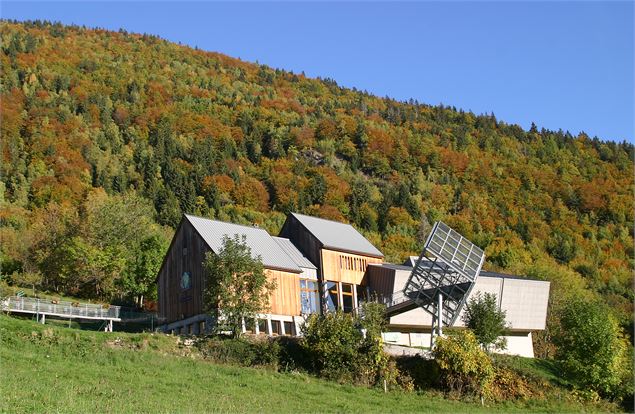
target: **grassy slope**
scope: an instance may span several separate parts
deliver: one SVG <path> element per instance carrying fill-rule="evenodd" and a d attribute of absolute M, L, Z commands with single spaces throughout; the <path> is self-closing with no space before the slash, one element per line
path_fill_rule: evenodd
<path fill-rule="evenodd" d="M 590 408 L 567 402 L 533 402 L 483 407 L 465 402 L 450 401 L 431 393 L 409 394 L 398 392 L 384 393 L 379 390 L 340 385 L 296 373 L 277 373 L 270 370 L 217 365 L 199 359 L 196 352 L 179 345 L 174 337 L 163 335 L 89 332 L 39 325 L 30 321 L 0 316 L 0 355 L 2 378 L 0 382 L 0 412 L 185 412 L 221 411 L 226 412 L 305 412 L 309 411 L 336 412 L 419 412 L 564 411 L 578 412 Z"/>

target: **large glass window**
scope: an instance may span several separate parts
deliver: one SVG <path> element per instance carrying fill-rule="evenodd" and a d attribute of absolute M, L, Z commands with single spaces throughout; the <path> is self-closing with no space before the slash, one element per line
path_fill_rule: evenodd
<path fill-rule="evenodd" d="M 345 312 L 352 312 L 353 310 L 353 285 L 344 283 L 342 285 L 342 289 L 343 311 Z"/>
<path fill-rule="evenodd" d="M 304 314 L 319 313 L 319 290 L 317 281 L 307 280 L 302 280 L 301 278 L 300 283 L 301 307 L 301 312 Z"/>
<path fill-rule="evenodd" d="M 338 289 L 338 284 L 335 282 L 326 281 L 326 288 L 327 292 L 326 297 L 327 310 L 333 312 L 337 310 L 339 306 Z"/>

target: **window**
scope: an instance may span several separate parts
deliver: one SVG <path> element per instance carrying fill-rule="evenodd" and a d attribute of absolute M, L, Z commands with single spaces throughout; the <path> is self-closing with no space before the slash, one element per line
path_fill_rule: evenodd
<path fill-rule="evenodd" d="M 293 323 L 289 321 L 285 321 L 283 322 L 284 324 L 285 334 L 288 335 L 295 335 Z"/>
<path fill-rule="evenodd" d="M 305 314 L 318 313 L 319 311 L 319 296 L 318 281 L 306 280 L 300 279 L 300 291 L 301 309 L 301 313 Z"/>
<path fill-rule="evenodd" d="M 272 329 L 272 334 L 280 335 L 282 334 L 281 327 L 281 322 L 277 320 L 273 320 L 271 321 Z"/>
<path fill-rule="evenodd" d="M 246 332 L 253 333 L 255 333 L 255 323 L 254 319 L 250 318 L 245 318 L 245 326 Z"/>
<path fill-rule="evenodd" d="M 267 324 L 267 320 L 265 319 L 258 319 L 258 323 L 259 333 L 262 334 L 266 334 L 268 333 Z"/>
<path fill-rule="evenodd" d="M 336 282 L 326 281 L 326 300 L 327 310 L 333 312 L 337 310 L 339 306 L 338 291 L 338 285 Z"/>
<path fill-rule="evenodd" d="M 205 332 L 205 321 L 199 321 L 199 332 L 200 334 L 204 334 Z"/>
<path fill-rule="evenodd" d="M 191 276 L 189 272 L 185 272 L 181 275 L 180 286 L 182 290 L 186 290 L 191 288 Z"/>
<path fill-rule="evenodd" d="M 352 312 L 353 310 L 353 285 L 351 284 L 347 284 L 343 283 L 342 286 L 343 312 Z"/>

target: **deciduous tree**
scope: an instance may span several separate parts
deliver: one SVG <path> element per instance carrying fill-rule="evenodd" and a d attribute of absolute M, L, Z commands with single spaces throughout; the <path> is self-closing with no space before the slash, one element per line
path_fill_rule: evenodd
<path fill-rule="evenodd" d="M 264 270 L 260 257 L 253 257 L 250 248 L 246 243 L 246 238 L 236 235 L 232 238 L 224 236 L 221 249 L 217 254 L 209 251 L 203 264 L 206 276 L 205 300 L 207 309 L 217 320 L 217 325 L 220 330 L 227 329 L 231 331 L 233 337 L 237 337 L 241 335 L 243 319 L 255 318 L 258 313 L 267 311 L 269 304 L 269 292 L 275 288 L 275 282 L 269 279 Z"/>

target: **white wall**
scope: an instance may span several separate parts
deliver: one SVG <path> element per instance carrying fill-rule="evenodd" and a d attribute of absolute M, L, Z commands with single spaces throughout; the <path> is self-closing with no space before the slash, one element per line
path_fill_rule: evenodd
<path fill-rule="evenodd" d="M 550 286 L 549 282 L 526 279 L 518 279 L 487 276 L 478 276 L 475 285 L 469 296 L 468 300 L 478 293 L 491 293 L 497 296 L 499 308 L 506 312 L 506 319 L 512 330 L 521 331 L 541 330 L 545 328 L 546 317 Z M 420 308 L 391 317 L 388 324 L 406 327 L 423 327 L 430 328 L 432 324 L 432 315 Z M 409 270 L 395 269 L 394 293 L 400 291 L 405 284 L 410 274 Z M 464 312 L 463 308 L 453 326 L 464 327 L 462 316 Z"/>
<path fill-rule="evenodd" d="M 382 334 L 383 339 L 385 343 L 405 346 L 430 348 L 431 344 L 431 333 L 405 333 L 397 331 L 390 331 Z M 496 350 L 492 352 L 503 354 L 516 355 L 533 358 L 534 356 L 532 337 L 531 332 L 527 333 L 520 333 L 516 335 L 504 336 L 507 340 L 507 348 L 504 350 Z"/>

